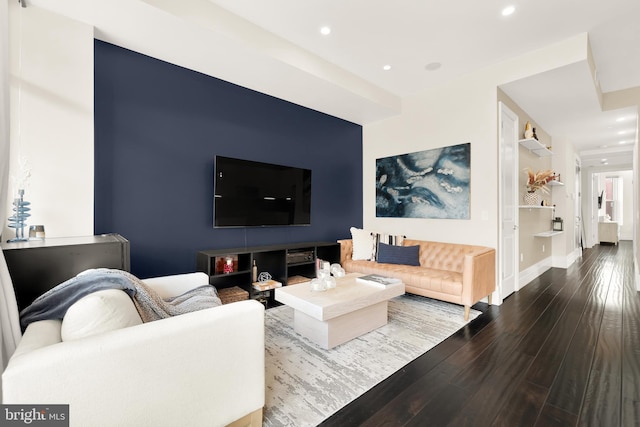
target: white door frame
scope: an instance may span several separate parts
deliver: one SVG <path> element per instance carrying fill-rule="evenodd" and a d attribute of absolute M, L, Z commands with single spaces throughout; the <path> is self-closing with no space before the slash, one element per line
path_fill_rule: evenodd
<path fill-rule="evenodd" d="M 500 186 L 499 184 L 499 242 L 497 254 L 498 258 L 498 296 L 497 300 L 501 303 L 506 296 L 503 293 L 503 276 L 505 255 L 509 255 L 503 253 L 505 245 L 503 245 L 504 229 L 504 209 L 512 209 L 511 214 L 513 218 L 513 229 L 514 237 L 513 248 L 514 252 L 511 256 L 514 286 L 514 291 L 519 291 L 519 235 L 518 226 L 519 222 L 518 193 L 518 186 L 517 182 L 511 187 L 512 193 L 509 195 L 512 202 L 512 206 L 505 206 L 508 200 L 505 196 L 505 189 L 501 178 L 504 174 L 506 168 L 511 168 L 512 175 L 517 181 L 519 165 L 518 159 L 519 145 L 518 140 L 519 118 L 514 112 L 501 102 L 499 102 L 499 122 L 498 126 L 499 148 L 499 162 L 498 169 Z M 503 143 L 505 139 L 502 128 L 502 120 L 503 114 L 509 116 L 514 122 L 515 135 L 510 138 L 507 137 L 507 142 L 513 144 L 514 161 L 509 165 L 504 156 Z"/>

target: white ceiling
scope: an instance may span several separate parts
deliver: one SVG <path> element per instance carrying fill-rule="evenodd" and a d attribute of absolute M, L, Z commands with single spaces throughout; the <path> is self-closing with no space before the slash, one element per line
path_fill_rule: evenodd
<path fill-rule="evenodd" d="M 399 112 L 402 97 L 415 94 L 479 69 L 586 32 L 589 36 L 600 86 L 603 92 L 617 91 L 640 86 L 640 0 L 460 0 L 456 1 L 388 0 L 185 0 L 178 2 L 171 0 L 26 0 L 30 4 L 94 25 L 97 38 L 205 73 L 361 124 L 383 119 Z M 618 130 L 635 128 L 636 108 L 602 113 L 587 67 L 574 65 L 504 85 L 503 89 L 551 135 L 570 135 L 586 163 L 592 153 L 600 163 L 604 154 L 621 151 L 621 168 L 629 168 L 631 143 L 621 145 Z M 510 3 L 517 8 L 513 15 L 504 18 L 499 11 Z M 326 24 L 332 28 L 331 34 L 323 37 L 318 30 Z M 442 64 L 438 70 L 429 71 L 424 67 L 435 62 Z M 635 140 L 635 134 L 624 135 L 625 140 Z M 616 122 L 617 117 L 626 117 L 626 121 Z M 391 65 L 387 72 L 381 67 Z"/>

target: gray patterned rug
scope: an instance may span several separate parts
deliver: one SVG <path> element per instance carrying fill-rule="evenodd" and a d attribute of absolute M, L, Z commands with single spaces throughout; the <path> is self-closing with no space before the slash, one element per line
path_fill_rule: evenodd
<path fill-rule="evenodd" d="M 463 307 L 413 295 L 405 295 L 389 300 L 389 324 L 330 350 L 325 350 L 293 331 L 293 308 L 282 306 L 267 310 L 265 321 L 266 373 L 266 404 L 264 412 L 264 426 L 315 426 L 377 384 L 454 333 L 466 324 L 463 318 Z M 471 310 L 470 319 L 477 317 L 482 312 Z"/>

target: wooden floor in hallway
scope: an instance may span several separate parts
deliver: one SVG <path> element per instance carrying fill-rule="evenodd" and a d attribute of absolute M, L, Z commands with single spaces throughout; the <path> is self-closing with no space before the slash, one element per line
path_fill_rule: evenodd
<path fill-rule="evenodd" d="M 630 241 L 621 241 L 618 246 L 597 245 L 583 252 L 583 256 L 567 269 L 552 268 L 511 296 L 499 307 L 479 304 L 474 307 L 485 313 L 433 349 L 421 356 L 325 421 L 322 426 L 478 426 L 640 426 L 640 296 L 633 286 L 633 250 Z"/>

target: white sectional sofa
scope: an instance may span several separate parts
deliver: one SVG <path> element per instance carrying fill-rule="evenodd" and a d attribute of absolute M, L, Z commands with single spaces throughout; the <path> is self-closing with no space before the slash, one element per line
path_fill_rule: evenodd
<path fill-rule="evenodd" d="M 70 404 L 70 426 L 191 426 L 262 425 L 262 410 L 265 400 L 264 339 L 264 307 L 256 301 L 248 300 L 194 312 L 161 320 L 113 330 L 78 339 L 62 341 L 60 320 L 45 320 L 30 324 L 3 374 L 3 404 Z M 163 297 L 180 294 L 189 289 L 208 283 L 208 278 L 203 272 L 144 280 Z"/>

